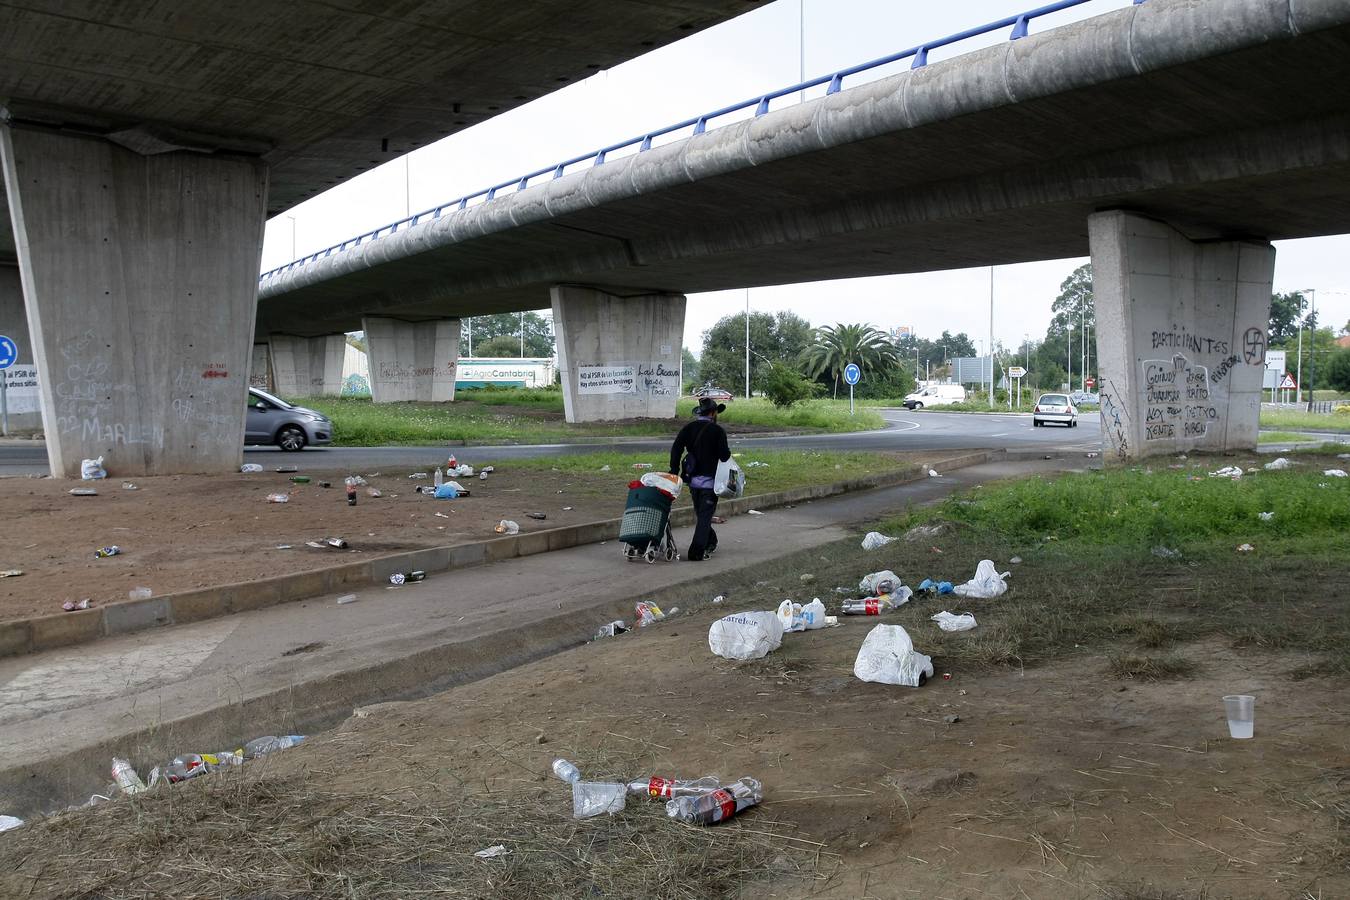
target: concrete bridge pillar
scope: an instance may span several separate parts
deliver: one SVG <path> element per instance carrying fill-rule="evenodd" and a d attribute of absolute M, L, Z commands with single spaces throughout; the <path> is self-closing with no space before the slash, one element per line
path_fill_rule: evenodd
<path fill-rule="evenodd" d="M 271 393 L 275 391 L 271 362 L 271 353 L 269 344 L 264 342 L 255 342 L 252 347 L 249 381 L 249 385 Z"/>
<path fill-rule="evenodd" d="M 637 290 L 617 293 L 582 286 L 556 285 L 550 291 L 567 422 L 582 422 L 637 418 L 673 418 L 676 414 L 676 404 L 682 389 L 682 346 L 686 301 L 685 296 Z"/>
<path fill-rule="evenodd" d="M 1090 215 L 1089 223 L 1100 362 L 1100 414 L 1108 457 L 1122 461 L 1191 450 L 1218 451 L 1256 448 L 1275 252 L 1268 242 L 1252 240 L 1193 241 L 1162 222 L 1131 213 L 1114 211 Z"/>
<path fill-rule="evenodd" d="M 283 398 L 314 396 L 339 396 L 342 388 L 342 373 L 346 344 L 345 334 L 340 334 L 311 338 L 274 334 L 269 337 L 268 346 L 270 351 L 271 371 L 275 392 Z"/>
<path fill-rule="evenodd" d="M 144 156 L 101 138 L 0 123 L 0 152 L 37 366 L 50 467 L 55 476 L 78 476 L 82 459 L 103 456 L 111 477 L 231 471 L 240 463 L 267 186 L 267 168 L 255 159 L 177 150 Z"/>
<path fill-rule="evenodd" d="M 369 355 L 370 383 L 373 403 L 385 403 L 407 401 L 441 402 L 453 400 L 459 351 L 460 320 L 456 318 L 421 322 L 410 322 L 386 317 L 364 317 L 363 324 Z"/>
<path fill-rule="evenodd" d="M 37 374 L 29 332 L 19 270 L 16 266 L 0 265 L 0 334 L 11 338 L 19 348 L 17 362 L 8 370 L 0 373 L 0 377 L 7 377 L 7 401 L 9 432 L 36 431 L 42 428 L 41 411 L 38 397 Z"/>

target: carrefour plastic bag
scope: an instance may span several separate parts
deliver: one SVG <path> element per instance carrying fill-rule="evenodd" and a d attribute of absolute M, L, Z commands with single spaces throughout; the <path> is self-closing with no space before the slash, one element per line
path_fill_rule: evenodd
<path fill-rule="evenodd" d="M 877 625 L 866 637 L 855 660 L 854 675 L 862 681 L 905 686 L 918 687 L 922 680 L 932 677 L 934 671 L 931 658 L 914 650 L 911 638 L 901 625 Z"/>
<path fill-rule="evenodd" d="M 744 495 L 746 480 L 745 473 L 734 459 L 729 459 L 725 462 L 719 463 L 714 478 L 714 493 L 719 497 L 728 497 L 735 498 Z"/>
<path fill-rule="evenodd" d="M 1005 580 L 1011 572 L 998 573 L 992 560 L 983 560 L 977 565 L 977 570 L 973 579 L 963 584 L 955 586 L 954 593 L 960 596 L 981 599 L 990 599 L 1001 595 L 1008 589 Z"/>
<path fill-rule="evenodd" d="M 709 631 L 709 647 L 714 654 L 728 659 L 743 660 L 762 658 L 782 644 L 783 626 L 775 612 L 766 611 L 736 613 L 715 621 Z"/>

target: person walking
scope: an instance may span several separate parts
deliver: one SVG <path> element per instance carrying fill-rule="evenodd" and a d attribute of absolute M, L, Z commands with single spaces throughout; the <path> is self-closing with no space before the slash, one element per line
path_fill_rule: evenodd
<path fill-rule="evenodd" d="M 718 464 L 729 460 L 731 455 L 725 430 L 717 423 L 717 416 L 725 411 L 725 405 L 704 397 L 694 410 L 695 419 L 683 427 L 673 442 L 670 457 L 670 474 L 677 475 L 689 485 L 691 498 L 696 516 L 696 526 L 686 557 L 689 561 L 702 561 L 717 549 L 718 539 L 712 524 L 718 500 L 714 490 L 714 479 Z"/>

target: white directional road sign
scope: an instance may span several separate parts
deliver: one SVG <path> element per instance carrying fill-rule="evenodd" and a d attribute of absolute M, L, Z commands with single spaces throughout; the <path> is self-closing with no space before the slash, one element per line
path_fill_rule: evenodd
<path fill-rule="evenodd" d="M 4 335 L 0 335 L 0 370 L 4 370 L 13 366 L 17 360 L 17 345 L 12 339 Z"/>
<path fill-rule="evenodd" d="M 1018 366 L 1012 366 L 1008 368 L 1007 373 L 1010 377 L 1017 378 L 1025 377 L 1027 371 L 1024 367 Z"/>
<path fill-rule="evenodd" d="M 856 385 L 860 380 L 860 369 L 856 364 L 850 363 L 844 368 L 844 379 L 847 384 L 852 385 Z"/>

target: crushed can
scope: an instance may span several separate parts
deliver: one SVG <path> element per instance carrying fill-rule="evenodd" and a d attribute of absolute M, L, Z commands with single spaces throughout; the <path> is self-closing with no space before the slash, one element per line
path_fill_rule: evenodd
<path fill-rule="evenodd" d="M 121 553 L 120 547 L 113 545 L 97 549 L 94 554 L 95 558 L 106 558 L 115 556 Z"/>

